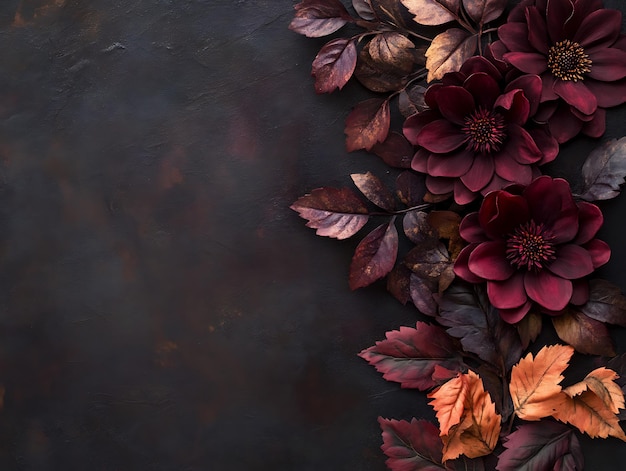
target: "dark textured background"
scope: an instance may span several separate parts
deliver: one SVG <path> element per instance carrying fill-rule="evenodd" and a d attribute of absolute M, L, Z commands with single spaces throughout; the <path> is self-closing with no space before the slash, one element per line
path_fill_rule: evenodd
<path fill-rule="evenodd" d="M 344 153 L 343 121 L 351 106 L 369 95 L 356 84 L 330 96 L 315 96 L 310 75 L 310 62 L 325 40 L 308 39 L 287 30 L 294 0 L 2 0 L 0 11 L 0 387 L 5 405 L 0 413 L 0 470 L 214 470 L 219 471 L 260 470 L 385 470 L 377 418 L 433 417 L 423 394 L 404 390 L 386 382 L 356 354 L 384 336 L 384 331 L 415 323 L 417 312 L 396 302 L 379 285 L 354 293 L 347 286 L 348 261 L 358 240 L 338 242 L 317 237 L 287 206 L 314 187 L 350 185 L 348 174 L 370 170 L 381 176 L 394 177 L 373 155 Z M 626 288 L 624 229 L 625 197 L 602 204 L 608 223 L 601 236 L 613 246 L 613 260 L 600 274 Z M 618 469 L 626 460 L 626 446 L 616 440 L 583 440 L 588 469 Z M 583 139 L 566 148 L 551 172 L 577 179 L 579 164 L 596 143 Z M 624 109 L 609 114 L 608 138 L 624 135 Z M 626 351 L 626 335 L 615 329 L 619 353 Z"/>

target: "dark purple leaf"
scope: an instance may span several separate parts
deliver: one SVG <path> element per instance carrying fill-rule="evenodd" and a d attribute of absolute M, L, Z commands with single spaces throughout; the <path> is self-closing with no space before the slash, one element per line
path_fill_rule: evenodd
<path fill-rule="evenodd" d="M 416 246 L 404 258 L 403 263 L 428 286 L 431 292 L 441 294 L 450 284 L 454 279 L 453 265 L 448 253 L 443 244 L 436 239 L 432 241 L 426 241 Z"/>
<path fill-rule="evenodd" d="M 552 317 L 552 322 L 559 338 L 573 347 L 577 352 L 585 354 L 611 356 L 615 355 L 614 345 L 609 333 L 607 326 L 603 323 L 587 316 L 579 310 L 580 307 L 570 305 L 565 309 L 565 313 Z"/>
<path fill-rule="evenodd" d="M 402 4 L 400 0 L 378 0 L 370 2 L 378 19 L 384 22 L 390 23 L 405 30 L 409 29 L 406 19 L 410 24 L 410 17 L 407 10 Z"/>
<path fill-rule="evenodd" d="M 433 374 L 437 366 L 453 371 L 460 372 L 466 369 L 461 358 L 458 343 L 441 328 L 418 321 L 415 329 L 403 326 L 398 330 L 386 332 L 386 340 L 376 342 L 376 345 L 360 352 L 359 356 L 367 361 L 381 373 L 386 380 L 400 383 L 403 388 L 412 388 L 424 391 L 438 385 L 433 379 Z"/>
<path fill-rule="evenodd" d="M 485 465 L 483 457 L 471 459 L 465 456 L 462 456 L 457 459 L 453 460 L 446 461 L 447 469 L 453 471 L 485 471 Z"/>
<path fill-rule="evenodd" d="M 396 260 L 398 247 L 398 235 L 395 225 L 395 217 L 389 223 L 380 225 L 365 237 L 359 244 L 356 249 L 350 266 L 349 281 L 350 288 L 353 290 L 364 287 L 385 276 L 393 269 Z"/>
<path fill-rule="evenodd" d="M 388 165 L 392 167 L 409 169 L 410 167 L 414 152 L 413 146 L 409 142 L 403 135 L 395 131 L 389 133 L 387 137 L 383 142 L 375 144 L 372 148 L 371 151 L 378 156 Z"/>
<path fill-rule="evenodd" d="M 490 305 L 484 287 L 458 282 L 453 284 L 442 296 L 440 302 L 440 313 L 438 319 L 439 323 L 447 327 L 447 332 L 452 336 L 460 339 L 464 349 L 479 356 L 483 360 L 493 365 L 501 372 L 509 371 L 520 359 L 523 351 L 520 338 L 515 327 L 503 321 L 496 309 Z"/>
<path fill-rule="evenodd" d="M 580 307 L 580 311 L 589 317 L 598 321 L 621 326 L 626 328 L 626 298 L 622 293 L 619 287 L 605 280 L 599 279 L 594 279 L 589 282 L 590 288 L 589 299 L 587 303 Z"/>
<path fill-rule="evenodd" d="M 339 0 L 304 0 L 294 7 L 296 11 L 295 16 L 288 27 L 292 30 L 308 37 L 321 37 L 331 34 L 339 29 L 347 23 L 354 20 Z"/>
<path fill-rule="evenodd" d="M 376 19 L 376 15 L 369 0 L 352 0 L 353 7 L 359 16 L 363 19 L 367 21 L 372 21 Z"/>
<path fill-rule="evenodd" d="M 415 244 L 423 247 L 423 246 L 427 245 L 431 246 L 439 243 L 435 229 L 427 223 L 428 215 L 429 214 L 423 211 L 415 210 L 406 213 L 403 218 L 403 230 L 408 239 Z"/>
<path fill-rule="evenodd" d="M 301 217 L 308 220 L 307 227 L 315 228 L 318 235 L 341 239 L 350 237 L 360 230 L 367 222 L 369 218 L 367 208 L 352 190 L 346 188 L 338 189 L 326 187 L 313 190 L 310 194 L 303 196 L 289 207 L 299 213 Z"/>
<path fill-rule="evenodd" d="M 426 192 L 425 179 L 425 175 L 410 171 L 405 171 L 398 176 L 396 180 L 397 196 L 406 206 L 413 207 L 424 203 L 423 199 Z"/>
<path fill-rule="evenodd" d="M 498 462 L 496 469 L 500 471 L 532 471 L 545 470 L 564 471 L 583 470 L 584 460 L 581 448 L 573 429 L 565 425 L 552 421 L 544 420 L 538 423 L 524 424 L 519 427 L 504 440 L 505 451 L 499 455 Z"/>
<path fill-rule="evenodd" d="M 379 417 L 378 421 L 382 430 L 383 444 L 381 448 L 387 457 L 386 464 L 391 471 L 444 471 L 448 469 L 441 463 L 443 444 L 439 436 L 439 429 L 430 422 L 413 418 L 410 423 L 403 420 L 386 419 Z"/>
<path fill-rule="evenodd" d="M 401 112 L 405 118 L 422 111 L 428 108 L 424 100 L 424 95 L 426 88 L 419 85 L 414 86 L 401 92 L 398 97 L 399 101 L 398 105 Z"/>
<path fill-rule="evenodd" d="M 410 279 L 412 272 L 407 267 L 402 264 L 397 264 L 389 274 L 387 277 L 387 289 L 400 303 L 404 305 L 411 299 L 410 290 Z"/>
<path fill-rule="evenodd" d="M 346 136 L 346 150 L 353 151 L 362 149 L 371 150 L 373 146 L 380 142 L 384 142 L 388 135 L 390 124 L 390 118 L 389 101 L 385 99 L 372 98 L 359 103 L 355 107 L 348 116 L 346 120 L 345 132 Z"/>
<path fill-rule="evenodd" d="M 526 350 L 531 342 L 534 342 L 540 333 L 542 328 L 542 315 L 539 313 L 530 311 L 520 322 L 514 325 L 517 328 L 522 344 L 523 349 Z"/>
<path fill-rule="evenodd" d="M 354 183 L 357 187 L 364 195 L 365 197 L 377 206 L 389 212 L 393 212 L 395 208 L 395 200 L 393 195 L 382 182 L 381 180 L 370 172 L 363 174 L 352 174 L 351 177 Z"/>
<path fill-rule="evenodd" d="M 337 89 L 341 89 L 350 79 L 355 69 L 357 58 L 357 53 L 354 39 L 337 38 L 324 45 L 317 55 L 312 64 L 312 70 L 311 74 L 315 77 L 315 89 L 317 93 L 329 93 Z"/>
<path fill-rule="evenodd" d="M 583 165 L 582 172 L 584 183 L 581 198 L 588 201 L 606 200 L 616 197 L 620 192 L 620 186 L 624 183 L 626 175 L 626 137 L 619 139 L 613 139 L 604 143 L 590 153 Z"/>
<path fill-rule="evenodd" d="M 413 273 L 410 276 L 409 292 L 411 300 L 418 310 L 424 314 L 433 317 L 437 315 L 437 304 L 433 296 L 433 290 L 430 289 L 429 283 L 417 274 Z"/>
<path fill-rule="evenodd" d="M 506 6 L 507 2 L 506 0 L 463 0 L 463 5 L 465 10 L 475 23 L 482 25 L 498 18 L 503 12 Z"/>
<path fill-rule="evenodd" d="M 482 364 L 477 369 L 477 373 L 482 379 L 485 390 L 488 391 L 492 399 L 495 404 L 496 410 L 502 417 L 502 422 L 506 422 L 512 414 L 514 409 L 512 399 L 508 389 L 507 378 L 502 378 L 489 364 Z"/>

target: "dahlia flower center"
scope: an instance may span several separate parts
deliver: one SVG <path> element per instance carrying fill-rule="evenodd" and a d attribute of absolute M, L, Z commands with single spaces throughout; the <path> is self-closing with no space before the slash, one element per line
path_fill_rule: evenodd
<path fill-rule="evenodd" d="M 577 42 L 573 42 L 569 40 L 564 40 L 558 42 L 548 50 L 548 66 L 554 76 L 562 80 L 570 80 L 575 82 L 579 80 L 583 80 L 583 75 L 590 72 L 592 62 L 582 47 Z"/>
<path fill-rule="evenodd" d="M 465 118 L 465 124 L 462 129 L 466 136 L 466 141 L 469 148 L 475 152 L 487 153 L 500 151 L 499 150 L 506 137 L 504 119 L 500 114 L 480 108 Z"/>
<path fill-rule="evenodd" d="M 554 238 L 545 228 L 543 224 L 537 224 L 532 220 L 521 225 L 512 232 L 508 237 L 507 242 L 506 257 L 512 265 L 517 268 L 525 268 L 530 271 L 531 270 L 538 271 L 544 268 L 547 264 L 555 259 Z"/>

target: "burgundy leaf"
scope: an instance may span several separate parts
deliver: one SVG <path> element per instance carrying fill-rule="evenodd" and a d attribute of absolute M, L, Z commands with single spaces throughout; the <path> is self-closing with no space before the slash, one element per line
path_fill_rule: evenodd
<path fill-rule="evenodd" d="M 427 81 L 429 82 L 442 78 L 447 72 L 454 72 L 458 71 L 463 63 L 475 53 L 477 45 L 477 36 L 471 34 L 464 30 L 456 28 L 451 28 L 435 37 L 432 42 L 426 53 L 426 67 L 428 71 Z"/>
<path fill-rule="evenodd" d="M 475 22 L 482 25 L 498 18 L 503 12 L 506 6 L 507 2 L 506 0 L 463 0 L 463 5 L 466 11 Z"/>
<path fill-rule="evenodd" d="M 321 37 L 331 34 L 339 29 L 347 23 L 354 20 L 339 0 L 304 0 L 295 6 L 296 11 L 295 16 L 288 27 L 292 30 L 308 37 Z"/>
<path fill-rule="evenodd" d="M 387 289 L 400 303 L 404 305 L 411 299 L 410 290 L 410 279 L 412 272 L 407 267 L 402 264 L 397 264 L 392 270 L 387 277 Z"/>
<path fill-rule="evenodd" d="M 337 38 L 324 45 L 317 55 L 312 64 L 312 70 L 311 74 L 315 77 L 315 89 L 317 93 L 329 93 L 338 88 L 341 89 L 349 80 L 354 72 L 357 60 L 357 53 L 354 39 Z"/>
<path fill-rule="evenodd" d="M 354 183 L 357 187 L 364 195 L 365 197 L 377 206 L 389 212 L 393 212 L 395 208 L 395 202 L 393 194 L 388 190 L 381 180 L 370 172 L 363 174 L 352 174 L 351 177 Z"/>
<path fill-rule="evenodd" d="M 426 194 L 425 175 L 410 171 L 405 171 L 398 176 L 396 180 L 397 196 L 407 207 L 413 207 L 424 203 L 424 195 Z"/>
<path fill-rule="evenodd" d="M 581 312 L 591 318 L 599 321 L 626 327 L 626 298 L 622 293 L 619 287 L 605 280 L 599 279 L 589 281 L 590 290 L 588 303 L 580 307 Z"/>
<path fill-rule="evenodd" d="M 603 323 L 587 316 L 579 310 L 580 307 L 570 305 L 566 309 L 564 313 L 552 318 L 553 325 L 559 338 L 573 347 L 576 351 L 585 354 L 611 356 L 615 355 L 614 345 L 609 333 L 607 326 Z"/>
<path fill-rule="evenodd" d="M 412 388 L 424 391 L 438 385 L 433 376 L 437 366 L 453 371 L 460 372 L 466 369 L 461 358 L 458 343 L 441 328 L 418 321 L 415 329 L 403 326 L 398 330 L 386 332 L 386 340 L 379 341 L 373 346 L 360 352 L 359 356 L 367 361 L 381 373 L 386 380 L 400 383 L 402 388 Z"/>
<path fill-rule="evenodd" d="M 353 151 L 362 149 L 371 150 L 374 145 L 385 140 L 388 134 L 390 125 L 390 116 L 389 101 L 386 99 L 373 98 L 357 104 L 348 116 L 346 120 L 345 134 L 347 135 L 346 144 L 347 151 Z"/>
<path fill-rule="evenodd" d="M 430 287 L 428 281 L 419 276 L 418 274 L 412 273 L 410 277 L 409 291 L 411 300 L 418 310 L 424 314 L 433 317 L 437 315 L 437 304 L 433 296 L 433 291 Z"/>
<path fill-rule="evenodd" d="M 321 236 L 343 239 L 350 237 L 360 230 L 367 222 L 369 218 L 367 208 L 352 190 L 345 188 L 339 189 L 324 187 L 315 190 L 299 199 L 289 207 L 299 213 L 301 217 L 308 220 L 306 226 L 317 229 L 316 233 Z"/>
<path fill-rule="evenodd" d="M 453 284 L 443 295 L 440 302 L 440 313 L 438 319 L 439 323 L 447 327 L 447 332 L 452 336 L 460 339 L 464 349 L 479 356 L 483 360 L 493 365 L 503 373 L 510 370 L 520 359 L 523 351 L 520 338 L 515 327 L 505 322 L 501 317 L 497 309 L 490 305 L 486 291 L 483 286 L 458 282 Z"/>
<path fill-rule="evenodd" d="M 626 171 L 626 137 L 619 139 L 613 139 L 604 143 L 593 151 L 592 151 L 583 164 L 582 171 L 584 182 L 584 187 L 582 193 L 581 198 L 588 201 L 606 200 L 616 197 L 620 192 L 620 186 L 625 183 Z"/>
<path fill-rule="evenodd" d="M 523 319 L 515 325 L 518 331 L 522 344 L 523 349 L 526 350 L 531 342 L 534 342 L 540 333 L 542 328 L 542 315 L 539 313 L 531 311 L 525 315 Z"/>
<path fill-rule="evenodd" d="M 381 448 L 387 457 L 386 464 L 391 471 L 443 471 L 447 469 L 441 462 L 443 444 L 439 436 L 439 429 L 430 422 L 413 418 L 410 423 L 403 420 L 396 420 L 379 417 L 378 421 L 382 430 L 383 444 Z"/>
<path fill-rule="evenodd" d="M 527 471 L 548 470 L 561 471 L 578 469 L 582 471 L 584 463 L 582 451 L 578 440 L 572 428 L 556 422 L 545 420 L 538 423 L 524 424 L 519 427 L 504 440 L 505 451 L 499 455 L 498 462 L 496 469 L 500 471 Z M 567 465 L 572 463 L 574 467 Z"/>
<path fill-rule="evenodd" d="M 405 137 L 400 133 L 394 131 L 389 133 L 387 137 L 383 142 L 375 144 L 372 148 L 371 151 L 378 156 L 388 165 L 392 167 L 401 168 L 405 169 L 410 168 L 414 152 L 413 147 Z"/>
<path fill-rule="evenodd" d="M 436 293 L 441 294 L 450 284 L 454 279 L 453 265 L 448 253 L 444 245 L 435 239 L 434 241 L 426 241 L 417 245 L 406 256 L 403 263 L 428 286 L 432 293 Z"/>
<path fill-rule="evenodd" d="M 372 21 L 376 19 L 376 15 L 370 2 L 370 0 L 352 0 L 353 7 L 359 16 L 363 19 L 367 21 Z"/>
<path fill-rule="evenodd" d="M 353 290 L 364 287 L 385 276 L 392 270 L 396 260 L 398 247 L 398 235 L 395 225 L 395 217 L 389 223 L 380 225 L 365 237 L 359 244 L 356 249 L 350 266 L 349 283 L 351 289 Z"/>
<path fill-rule="evenodd" d="M 424 248 L 440 244 L 435 230 L 427 221 L 428 219 L 428 213 L 418 210 L 414 210 L 406 213 L 403 218 L 403 226 L 404 232 L 408 239 L 415 244 Z"/>

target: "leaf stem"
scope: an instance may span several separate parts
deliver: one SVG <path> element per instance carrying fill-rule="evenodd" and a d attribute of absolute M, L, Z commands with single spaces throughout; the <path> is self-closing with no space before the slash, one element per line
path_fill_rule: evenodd
<path fill-rule="evenodd" d="M 393 216 L 398 215 L 405 214 L 412 211 L 421 210 L 429 208 L 431 205 L 430 203 L 426 203 L 421 205 L 417 205 L 409 208 L 387 212 L 371 212 L 367 214 L 370 216 Z"/>

